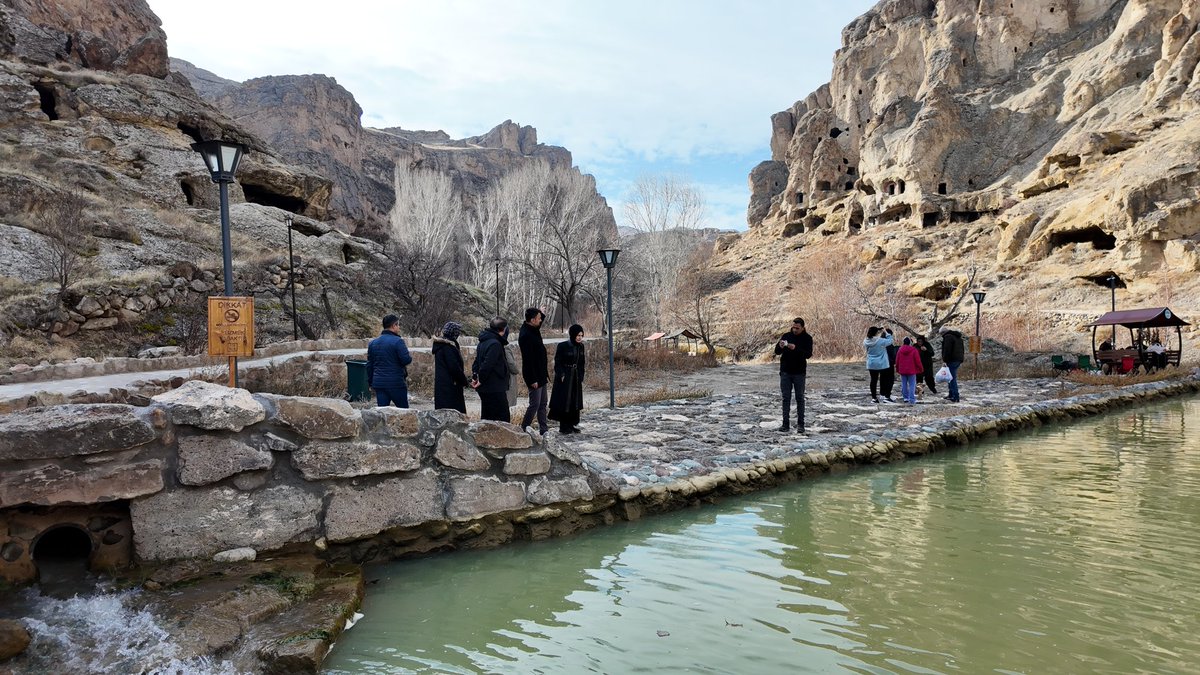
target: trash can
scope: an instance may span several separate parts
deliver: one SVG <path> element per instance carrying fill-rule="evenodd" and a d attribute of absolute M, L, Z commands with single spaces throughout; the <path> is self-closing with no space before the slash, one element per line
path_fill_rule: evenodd
<path fill-rule="evenodd" d="M 367 372 L 367 362 L 359 360 L 345 360 L 347 368 L 347 389 L 350 402 L 371 400 L 371 393 L 368 385 Z"/>

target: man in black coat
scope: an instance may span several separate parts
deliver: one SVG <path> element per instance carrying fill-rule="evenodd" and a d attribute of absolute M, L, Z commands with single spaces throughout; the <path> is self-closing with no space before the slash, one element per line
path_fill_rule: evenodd
<path fill-rule="evenodd" d="M 504 336 L 508 326 L 507 321 L 499 316 L 490 321 L 490 326 L 479 334 L 476 355 L 472 368 L 473 386 L 479 395 L 481 403 L 481 419 L 507 422 L 511 421 L 507 395 L 509 380 L 509 373 L 504 351 L 507 341 Z"/>
<path fill-rule="evenodd" d="M 778 431 L 787 432 L 790 428 L 789 420 L 792 394 L 794 390 L 797 401 L 797 433 L 805 433 L 805 401 L 804 397 L 807 359 L 811 358 L 813 353 L 813 340 L 806 330 L 803 318 L 796 317 L 789 332 L 782 335 L 775 345 L 775 354 L 780 356 L 780 382 L 782 397 L 782 424 Z"/>
<path fill-rule="evenodd" d="M 544 320 L 544 315 L 539 308 L 528 308 L 525 313 L 525 321 L 521 327 L 518 340 L 522 360 L 521 371 L 529 392 L 529 404 L 521 422 L 522 429 L 527 429 L 536 415 L 540 433 L 545 434 L 548 429 L 547 413 L 548 399 L 547 393 L 548 371 L 548 359 L 540 328 Z"/>
<path fill-rule="evenodd" d="M 959 332 L 943 326 L 938 329 L 942 339 L 942 359 L 952 375 L 948 384 L 949 394 L 945 398 L 952 402 L 959 402 L 959 392 L 957 374 L 959 368 L 965 357 L 963 337 Z"/>

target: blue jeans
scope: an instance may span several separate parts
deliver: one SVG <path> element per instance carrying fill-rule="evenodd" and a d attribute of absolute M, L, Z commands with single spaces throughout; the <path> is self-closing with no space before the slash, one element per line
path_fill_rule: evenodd
<path fill-rule="evenodd" d="M 805 429 L 805 404 L 804 393 L 806 376 L 802 374 L 780 373 L 780 382 L 782 398 L 782 426 L 786 428 L 790 426 L 789 422 L 792 394 L 794 389 L 797 401 L 797 428 L 801 430 Z"/>
<path fill-rule="evenodd" d="M 946 365 L 949 368 L 952 378 L 949 383 L 949 399 L 953 402 L 959 402 L 959 394 L 957 374 L 959 368 L 961 364 L 960 362 L 947 362 Z"/>
<path fill-rule="evenodd" d="M 391 404 L 401 408 L 408 408 L 408 393 L 406 385 L 401 386 L 383 387 L 375 387 L 378 407 L 385 407 Z"/>
<path fill-rule="evenodd" d="M 909 375 L 901 374 L 901 392 L 903 400 L 909 403 L 916 403 L 916 375 Z"/>

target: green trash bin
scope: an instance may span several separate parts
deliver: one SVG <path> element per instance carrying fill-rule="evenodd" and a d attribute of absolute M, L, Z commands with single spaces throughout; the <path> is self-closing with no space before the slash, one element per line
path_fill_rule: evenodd
<path fill-rule="evenodd" d="M 359 360 L 348 360 L 345 361 L 347 368 L 347 390 L 350 401 L 369 401 L 372 397 L 368 384 L 367 373 L 367 362 Z"/>

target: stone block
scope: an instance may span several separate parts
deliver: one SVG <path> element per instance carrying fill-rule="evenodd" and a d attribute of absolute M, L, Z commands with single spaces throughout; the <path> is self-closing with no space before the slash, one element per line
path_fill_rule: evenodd
<path fill-rule="evenodd" d="M 289 543 L 315 539 L 319 536 L 318 517 L 323 502 L 320 497 L 291 486 L 278 486 L 247 494 L 228 487 L 217 487 L 175 490 L 132 501 L 130 507 L 137 556 L 145 560 L 165 560 L 193 557 L 209 557 L 227 549 L 247 547 L 260 551 L 276 549 Z"/>
<path fill-rule="evenodd" d="M 325 519 L 325 534 L 329 541 L 344 541 L 371 536 L 393 527 L 418 524 L 430 521 L 442 520 L 445 516 L 443 497 L 435 471 L 426 470 L 409 477 L 395 477 L 382 480 L 372 485 L 358 486 L 338 486 L 333 489 Z"/>
<path fill-rule="evenodd" d="M 582 477 L 575 477 L 562 480 L 551 480 L 541 476 L 531 482 L 528 489 L 529 501 L 535 504 L 548 504 L 573 501 L 579 499 L 592 499 L 594 494 L 586 479 Z"/>
<path fill-rule="evenodd" d="M 211 430 L 239 431 L 245 427 L 261 421 L 266 417 L 265 408 L 245 389 L 233 389 L 215 384 L 194 380 L 186 382 L 178 388 L 153 397 L 152 401 L 164 408 L 174 424 L 191 426 Z"/>
<path fill-rule="evenodd" d="M 532 447 L 533 441 L 529 434 L 512 424 L 492 421 L 480 421 L 469 425 L 468 432 L 475 445 L 481 448 L 505 450 L 516 449 L 524 449 Z"/>
<path fill-rule="evenodd" d="M 418 447 L 405 443 L 393 443 L 385 444 L 366 441 L 334 442 L 315 441 L 307 444 L 292 453 L 292 464 L 299 470 L 306 480 L 317 480 L 411 471 L 420 467 L 422 453 Z"/>
<path fill-rule="evenodd" d="M 444 409 L 436 409 L 431 411 L 420 411 L 418 416 L 420 428 L 424 430 L 438 431 L 454 424 L 465 424 L 466 416 L 456 410 Z"/>
<path fill-rule="evenodd" d="M 526 505 L 524 484 L 516 482 L 503 482 L 495 477 L 470 477 L 449 479 L 449 497 L 446 509 L 446 515 L 453 520 L 466 520 L 490 514 L 522 508 Z"/>
<path fill-rule="evenodd" d="M 164 486 L 163 476 L 164 462 L 156 459 L 130 464 L 106 464 L 78 469 L 49 465 L 0 473 L 0 509 L 20 504 L 52 505 L 65 504 L 91 504 L 140 497 L 161 491 Z"/>
<path fill-rule="evenodd" d="M 378 427 L 391 436 L 400 437 L 409 437 L 414 436 L 418 433 L 419 425 L 419 411 L 411 409 L 405 409 L 394 407 L 382 407 L 362 411 L 364 422 L 370 416 L 378 419 Z M 376 425 L 373 420 L 367 424 L 373 429 Z"/>
<path fill-rule="evenodd" d="M 583 461 L 582 457 L 563 442 L 560 434 L 554 430 L 549 430 L 542 437 L 542 445 L 544 450 L 552 456 L 564 462 L 572 464 L 576 466 L 583 466 Z"/>
<path fill-rule="evenodd" d="M 329 440 L 357 436 L 362 428 L 362 416 L 346 401 L 337 399 L 289 397 L 269 395 L 265 397 L 276 406 L 274 419 L 294 429 L 307 438 Z"/>
<path fill-rule="evenodd" d="M 181 436 L 178 441 L 179 446 L 178 455 L 179 460 L 178 477 L 181 484 L 195 486 L 206 485 L 243 472 L 272 468 L 274 458 L 269 451 L 252 447 L 235 439 L 212 436 Z"/>
<path fill-rule="evenodd" d="M 158 433 L 148 421 L 138 414 L 134 407 L 121 404 L 82 404 L 37 408 L 22 410 L 0 417 L 0 460 L 20 460 L 58 458 L 123 450 L 146 444 L 158 438 Z"/>
<path fill-rule="evenodd" d="M 481 471 L 490 468 L 490 460 L 481 452 L 466 440 L 457 434 L 450 432 L 444 432 L 439 437 L 434 457 L 443 465 L 453 468 L 468 471 Z"/>
<path fill-rule="evenodd" d="M 503 470 L 506 475 L 536 475 L 543 474 L 549 471 L 551 464 L 549 456 L 541 450 L 533 452 L 515 452 L 508 454 L 505 458 Z"/>

